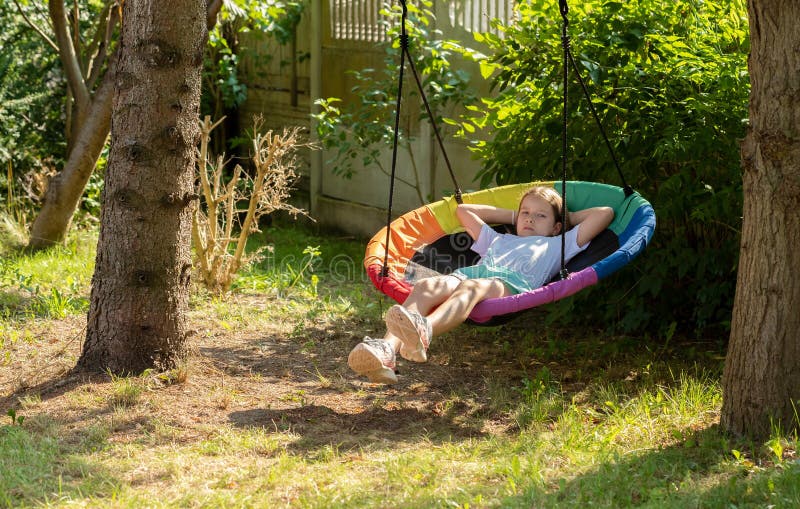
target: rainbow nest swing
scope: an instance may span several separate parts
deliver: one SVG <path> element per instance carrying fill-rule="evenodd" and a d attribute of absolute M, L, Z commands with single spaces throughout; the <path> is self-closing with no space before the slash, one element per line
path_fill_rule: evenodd
<path fill-rule="evenodd" d="M 610 275 L 626 265 L 643 251 L 652 237 L 656 222 L 655 213 L 650 203 L 626 184 L 622 172 L 570 51 L 568 34 L 568 8 L 565 0 L 559 2 L 562 17 L 563 73 L 563 92 L 562 168 L 564 175 L 561 181 L 538 182 L 510 185 L 462 194 L 450 165 L 437 126 L 433 129 L 456 189 L 455 195 L 410 211 L 392 220 L 392 202 L 397 154 L 398 120 L 400 115 L 404 62 L 408 54 L 408 38 L 405 27 L 407 13 L 405 0 L 402 0 L 403 16 L 400 40 L 401 55 L 387 226 L 376 233 L 368 243 L 363 264 L 375 288 L 402 304 L 412 290 L 414 283 L 425 277 L 447 274 L 459 268 L 476 264 L 480 255 L 470 250 L 472 240 L 462 227 L 455 214 L 457 203 L 477 203 L 516 210 L 521 194 L 534 185 L 553 186 L 562 196 L 566 210 L 573 211 L 596 206 L 609 206 L 615 211 L 615 218 L 609 227 L 592 241 L 587 249 L 567 263 L 562 259 L 562 271 L 553 280 L 541 287 L 524 293 L 482 301 L 471 312 L 470 321 L 476 324 L 491 325 L 505 322 L 525 310 L 570 296 Z M 567 142 L 566 136 L 568 68 L 569 63 L 573 67 L 623 183 L 622 187 L 599 183 L 566 180 Z M 431 123 L 433 117 L 412 60 L 408 58 Z M 511 225 L 494 225 L 500 232 L 513 232 Z"/>

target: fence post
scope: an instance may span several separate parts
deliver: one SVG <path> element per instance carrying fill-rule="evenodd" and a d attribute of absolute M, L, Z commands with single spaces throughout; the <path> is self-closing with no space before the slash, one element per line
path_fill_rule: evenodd
<path fill-rule="evenodd" d="M 314 103 L 321 95 L 322 55 L 323 10 L 322 5 L 323 0 L 311 0 L 311 30 L 310 85 L 309 95 L 311 114 L 319 114 L 320 107 Z M 311 139 L 320 148 L 311 151 L 309 196 L 310 200 L 309 207 L 312 214 L 318 213 L 318 199 L 322 188 L 323 156 L 321 145 L 317 133 L 317 121 L 312 116 L 311 127 Z"/>

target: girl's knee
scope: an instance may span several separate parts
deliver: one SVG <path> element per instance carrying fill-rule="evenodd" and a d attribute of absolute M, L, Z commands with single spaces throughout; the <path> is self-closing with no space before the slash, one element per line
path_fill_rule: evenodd
<path fill-rule="evenodd" d="M 488 295 L 501 294 L 505 292 L 505 287 L 501 280 L 494 279 L 468 279 L 460 282 L 456 290 L 460 292 L 479 293 Z"/>
<path fill-rule="evenodd" d="M 466 279 L 467 280 L 460 281 L 455 291 L 470 292 L 475 292 L 481 290 L 485 285 L 484 280 Z"/>
<path fill-rule="evenodd" d="M 438 294 L 447 291 L 451 291 L 455 288 L 458 281 L 451 277 L 447 276 L 443 276 L 441 277 L 433 277 L 420 280 L 414 286 L 414 290 L 427 295 Z"/>

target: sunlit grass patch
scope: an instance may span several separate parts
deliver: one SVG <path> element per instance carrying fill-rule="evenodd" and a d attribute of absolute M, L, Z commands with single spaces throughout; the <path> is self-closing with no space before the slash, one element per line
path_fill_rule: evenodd
<path fill-rule="evenodd" d="M 518 414 L 527 412 L 531 421 L 516 432 L 467 438 L 419 436 L 416 440 L 397 441 L 391 434 L 376 433 L 357 447 L 343 448 L 335 443 L 310 445 L 295 431 L 279 427 L 207 427 L 197 441 L 180 440 L 180 429 L 158 418 L 145 422 L 146 439 L 118 444 L 109 440 L 115 429 L 105 420 L 82 429 L 73 446 L 59 445 L 53 426 L 38 426 L 21 432 L 52 438 L 33 445 L 30 440 L 16 447 L 34 447 L 44 463 L 57 465 L 56 470 L 26 471 L 26 479 L 39 479 L 52 500 L 102 506 L 124 505 L 286 507 L 605 507 L 652 506 L 680 507 L 685 504 L 724 508 L 726 497 L 733 496 L 752 501 L 795 503 L 800 495 L 794 484 L 800 474 L 800 466 L 792 455 L 798 440 L 785 437 L 761 448 L 740 452 L 738 459 L 732 451 L 745 448 L 718 433 L 713 418 L 719 408 L 719 388 L 716 382 L 691 373 L 678 373 L 670 386 L 649 385 L 643 381 L 629 393 L 603 388 L 577 398 L 551 382 L 545 392 L 526 382 L 516 389 L 517 399 L 505 402 Z M 438 409 L 442 415 L 470 409 L 467 395 L 453 393 Z M 14 485 L 14 500 L 35 500 L 37 496 Z M 531 412 L 545 395 L 549 399 L 548 412 Z M 767 460 L 775 463 L 779 443 L 782 463 L 778 469 L 763 464 Z M 612 397 L 615 405 L 597 408 L 598 400 Z M 146 403 L 148 391 L 139 396 L 139 403 Z M 67 474 L 66 488 L 56 482 Z"/>
<path fill-rule="evenodd" d="M 97 237 L 95 232 L 77 231 L 71 234 L 66 244 L 33 254 L 28 254 L 20 251 L 7 253 L 0 261 L 0 317 L 7 319 L 21 319 L 28 317 L 63 318 L 67 316 L 83 313 L 88 309 L 89 287 L 94 266 L 94 257 Z"/>
<path fill-rule="evenodd" d="M 133 406 L 138 403 L 143 393 L 146 389 L 146 383 L 139 377 L 118 376 L 111 374 L 112 386 L 109 402 L 112 406 L 117 407 L 124 408 Z"/>
<path fill-rule="evenodd" d="M 44 427 L 39 425 L 30 430 L 28 425 L 0 426 L 0 477 L 0 505 L 7 506 L 33 505 L 37 501 L 49 501 L 49 505 L 57 505 L 70 500 L 82 500 L 88 497 L 110 497 L 117 489 L 117 484 L 114 478 L 91 461 L 81 455 L 82 450 L 71 451 L 69 446 L 62 443 L 57 432 L 61 428 L 53 422 Z"/>
<path fill-rule="evenodd" d="M 0 256 L 4 257 L 15 251 L 21 249 L 26 243 L 28 238 L 24 219 L 19 220 L 25 216 L 14 213 L 18 211 L 0 210 Z"/>

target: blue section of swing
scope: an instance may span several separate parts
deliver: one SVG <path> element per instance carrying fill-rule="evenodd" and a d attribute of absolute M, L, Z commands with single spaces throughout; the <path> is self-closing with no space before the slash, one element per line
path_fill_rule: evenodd
<path fill-rule="evenodd" d="M 655 212 L 650 204 L 645 202 L 636 209 L 629 221 L 626 228 L 619 234 L 620 247 L 609 256 L 592 265 L 599 279 L 603 279 L 625 265 L 642 252 L 652 237 L 656 222 Z"/>

